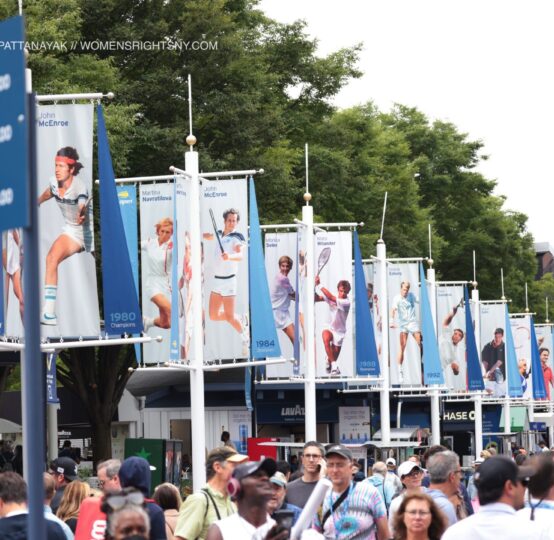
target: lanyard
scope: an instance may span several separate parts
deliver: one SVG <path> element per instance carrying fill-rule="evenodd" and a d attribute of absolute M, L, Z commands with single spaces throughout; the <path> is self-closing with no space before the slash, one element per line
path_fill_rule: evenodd
<path fill-rule="evenodd" d="M 350 522 L 344 520 L 345 516 L 346 517 L 350 500 L 350 496 L 354 488 L 353 482 L 351 482 L 348 491 L 347 495 L 344 501 L 340 508 L 338 507 L 332 512 L 331 516 L 332 516 L 335 534 L 342 532 L 343 527 L 348 533 L 351 526 Z M 333 509 L 332 493 L 331 489 L 329 496 L 329 508 Z M 338 520 L 335 519 L 335 513 L 338 513 Z"/>

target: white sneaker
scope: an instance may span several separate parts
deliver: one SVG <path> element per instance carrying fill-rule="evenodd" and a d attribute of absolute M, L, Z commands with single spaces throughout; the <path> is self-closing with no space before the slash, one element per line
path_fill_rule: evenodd
<path fill-rule="evenodd" d="M 335 376 L 340 375 L 340 371 L 337 362 L 332 362 L 331 365 L 331 376 Z"/>
<path fill-rule="evenodd" d="M 249 343 L 250 339 L 249 326 L 249 321 L 248 314 L 243 314 L 241 317 L 241 327 L 242 325 L 241 338 L 243 342 L 244 343 Z"/>
<path fill-rule="evenodd" d="M 57 318 L 55 314 L 50 314 L 46 312 L 42 312 L 41 315 L 40 320 L 40 324 L 48 326 L 56 326 L 57 324 Z"/>
<path fill-rule="evenodd" d="M 154 326 L 154 321 L 152 318 L 148 317 L 143 317 L 143 333 L 149 332 L 147 331 Z"/>

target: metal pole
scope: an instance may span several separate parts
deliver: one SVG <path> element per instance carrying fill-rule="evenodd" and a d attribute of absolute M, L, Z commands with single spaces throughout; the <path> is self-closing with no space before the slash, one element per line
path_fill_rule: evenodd
<path fill-rule="evenodd" d="M 200 184 L 198 176 L 198 153 L 191 150 L 185 154 L 186 171 L 191 175 L 191 203 L 190 207 L 191 217 L 191 258 L 192 274 L 191 283 L 193 299 L 192 306 L 193 329 L 192 348 L 192 366 L 196 368 L 191 371 L 190 378 L 191 406 L 192 453 L 193 489 L 198 490 L 206 483 L 205 468 L 205 431 L 206 427 L 205 420 L 204 391 L 203 352 L 202 297 L 202 288 L 201 277 L 202 273 L 201 252 L 200 203 Z"/>
<path fill-rule="evenodd" d="M 382 327 L 381 360 L 381 373 L 383 380 L 383 388 L 380 393 L 381 440 L 385 445 L 390 443 L 391 430 L 390 421 L 390 383 L 389 360 L 389 343 L 388 339 L 389 319 L 387 295 L 387 279 L 388 281 L 386 250 L 386 246 L 383 240 L 379 239 L 376 248 L 379 272 L 379 292 Z"/>
<path fill-rule="evenodd" d="M 475 426 L 474 430 L 475 436 L 475 448 L 476 458 L 478 458 L 483 448 L 483 429 L 482 406 L 482 396 L 479 394 L 474 397 L 474 409 L 475 415 L 474 422 Z M 480 315 L 479 292 L 476 286 L 471 292 L 471 297 L 472 301 L 476 307 L 475 308 L 473 320 L 474 322 L 474 330 L 477 349 L 480 352 Z M 471 309 L 470 306 L 466 306 L 466 309 Z"/>
<path fill-rule="evenodd" d="M 52 461 L 58 457 L 58 421 L 57 412 L 60 407 L 59 404 L 53 403 L 47 403 L 47 424 L 48 446 L 48 462 Z"/>
<path fill-rule="evenodd" d="M 431 388 L 431 436 L 433 445 L 440 445 L 440 403 L 439 390 L 436 388 Z M 436 292 L 435 268 L 427 268 L 427 279 L 429 286 L 428 291 L 432 317 L 436 333 L 437 331 Z M 430 259 L 428 264 L 432 264 L 432 259 Z M 426 284 L 422 282 L 422 286 L 426 286 Z"/>
<path fill-rule="evenodd" d="M 22 384 L 23 450 L 24 472 L 28 487 L 28 507 L 29 511 L 28 530 L 28 538 L 43 540 L 45 536 L 43 505 L 44 496 L 43 479 L 45 452 L 45 431 L 44 422 L 45 386 L 43 363 L 40 346 L 40 310 L 39 235 L 37 194 L 36 131 L 35 96 L 28 93 L 27 118 L 29 129 L 29 184 L 30 226 L 23 229 L 23 243 L 25 247 L 24 298 L 25 307 L 24 320 L 26 347 L 21 356 L 22 366 Z"/>

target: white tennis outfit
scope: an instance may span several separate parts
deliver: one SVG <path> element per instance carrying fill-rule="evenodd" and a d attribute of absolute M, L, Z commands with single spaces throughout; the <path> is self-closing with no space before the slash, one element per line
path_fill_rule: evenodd
<path fill-rule="evenodd" d="M 335 301 L 332 301 L 323 294 L 321 295 L 329 306 L 331 313 L 331 321 L 326 327 L 333 335 L 333 344 L 336 346 L 341 347 L 346 333 L 346 322 L 350 309 L 351 303 L 349 298 L 342 299 L 337 297 Z"/>
<path fill-rule="evenodd" d="M 392 306 L 397 312 L 398 323 L 400 332 L 411 333 L 420 332 L 419 324 L 417 320 L 416 307 L 417 300 L 415 296 L 412 292 L 408 292 L 405 298 L 400 293 L 393 298 Z"/>
<path fill-rule="evenodd" d="M 13 276 L 20 268 L 20 245 L 18 245 L 14 238 L 13 230 L 8 230 L 3 233 L 3 248 L 6 249 L 6 271 L 8 275 Z M 20 241 L 22 237 L 21 232 L 19 235 Z"/>
<path fill-rule="evenodd" d="M 171 274 L 172 252 L 172 242 L 170 240 L 160 245 L 157 238 L 151 238 L 141 243 L 142 248 L 146 253 L 148 261 L 147 292 L 150 299 L 159 294 L 164 294 L 170 301 L 171 297 Z"/>
<path fill-rule="evenodd" d="M 214 277 L 213 292 L 223 296 L 236 296 L 237 292 L 237 282 L 236 275 L 238 271 L 239 261 L 223 259 L 219 243 L 216 238 L 214 247 L 215 251 L 215 260 L 213 269 Z M 243 247 L 246 243 L 244 236 L 240 233 L 235 231 L 225 235 L 219 229 L 218 235 L 225 253 L 232 257 L 239 255 L 235 250 L 237 246 Z"/>
<path fill-rule="evenodd" d="M 449 327 L 443 327 L 442 332 L 439 338 L 439 349 L 440 359 L 443 370 L 446 385 L 450 388 L 458 390 L 466 390 L 466 371 L 465 348 L 463 344 L 463 340 L 456 345 L 452 342 L 453 330 Z M 451 363 L 456 363 L 459 367 L 459 372 L 456 376 L 451 367 Z"/>
<path fill-rule="evenodd" d="M 287 276 L 279 272 L 275 277 L 272 284 L 270 295 L 275 323 L 277 329 L 284 329 L 293 323 L 290 313 L 291 294 L 294 295 L 294 290 Z"/>
<path fill-rule="evenodd" d="M 80 212 L 80 206 L 86 204 L 89 197 L 89 190 L 85 183 L 77 177 L 73 177 L 71 185 L 65 192 L 62 198 L 59 192 L 58 183 L 56 179 L 52 178 L 49 186 L 50 192 L 56 201 L 64 219 L 65 223 L 62 233 L 68 236 L 80 245 L 81 249 L 87 252 L 94 252 L 93 217 L 93 213 L 92 204 L 89 204 L 85 214 L 85 221 L 80 225 L 77 222 Z"/>

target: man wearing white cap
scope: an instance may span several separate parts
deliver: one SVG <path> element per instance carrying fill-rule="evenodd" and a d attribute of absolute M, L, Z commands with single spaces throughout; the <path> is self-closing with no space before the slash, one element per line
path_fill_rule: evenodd
<path fill-rule="evenodd" d="M 293 520 L 292 525 L 294 526 L 300 515 L 302 510 L 298 507 L 292 504 L 285 502 L 285 498 L 287 485 L 287 481 L 285 475 L 281 472 L 277 471 L 270 479 L 270 483 L 272 484 L 273 492 L 273 496 L 269 501 L 267 506 L 269 514 L 274 518 L 274 513 L 278 510 L 288 510 L 293 512 Z"/>
<path fill-rule="evenodd" d="M 416 462 L 407 460 L 399 465 L 398 470 L 398 474 L 404 489 L 398 496 L 393 499 L 389 508 L 389 526 L 392 536 L 394 532 L 393 527 L 394 519 L 397 512 L 404 497 L 406 491 L 411 490 L 424 490 L 421 485 L 423 474 L 423 470 Z"/>
<path fill-rule="evenodd" d="M 402 489 L 402 484 L 396 472 L 396 460 L 391 457 L 386 460 L 387 470 L 387 474 L 385 478 L 385 482 L 392 486 L 392 490 L 395 495 L 399 493 Z"/>

